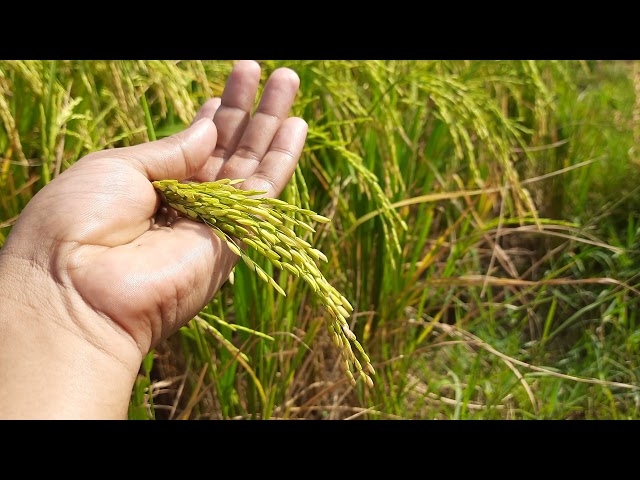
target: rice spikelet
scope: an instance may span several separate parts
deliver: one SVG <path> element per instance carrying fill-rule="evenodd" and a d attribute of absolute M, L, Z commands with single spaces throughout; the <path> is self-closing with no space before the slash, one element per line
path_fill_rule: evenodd
<path fill-rule="evenodd" d="M 315 293 L 330 314 L 327 327 L 335 345 L 341 351 L 345 373 L 354 386 L 360 377 L 368 387 L 373 387 L 372 376 L 375 372 L 366 353 L 347 323 L 347 319 L 354 309 L 347 299 L 328 282 L 317 266 L 316 261 L 327 261 L 327 257 L 297 235 L 286 223 L 296 225 L 305 230 L 314 233 L 313 222 L 326 223 L 331 220 L 310 210 L 301 208 L 278 199 L 255 197 L 267 192 L 239 189 L 233 186 L 245 180 L 222 179 L 214 182 L 192 183 L 181 183 L 175 180 L 153 181 L 153 186 L 161 195 L 166 204 L 193 220 L 203 222 L 212 228 L 215 234 L 265 282 L 282 294 L 287 295 L 273 278 L 251 260 L 237 242 L 242 242 L 259 253 L 278 269 L 286 271 L 304 280 Z"/>

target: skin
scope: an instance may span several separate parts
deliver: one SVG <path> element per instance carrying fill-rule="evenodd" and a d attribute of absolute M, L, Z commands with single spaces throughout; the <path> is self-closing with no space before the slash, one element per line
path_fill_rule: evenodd
<path fill-rule="evenodd" d="M 308 125 L 300 118 L 289 116 L 300 83 L 296 73 L 286 68 L 276 69 L 266 82 L 257 110 L 253 112 L 261 74 L 259 63 L 243 60 L 234 65 L 221 98 L 213 98 L 203 105 L 190 127 L 172 137 L 136 146 L 93 153 L 81 159 L 38 192 L 23 211 L 0 253 L 0 418 L 126 419 L 131 391 L 143 357 L 161 341 L 171 335 L 203 309 L 227 279 L 238 257 L 204 225 L 181 217 L 163 207 L 150 181 L 165 179 L 209 181 L 221 178 L 246 178 L 239 188 L 266 190 L 267 196 L 278 197 L 292 176 L 304 146 Z"/>

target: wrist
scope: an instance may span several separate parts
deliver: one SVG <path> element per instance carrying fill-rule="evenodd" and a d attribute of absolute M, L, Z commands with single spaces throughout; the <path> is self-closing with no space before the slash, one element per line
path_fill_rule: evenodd
<path fill-rule="evenodd" d="M 94 312 L 82 307 L 82 300 L 38 267 L 0 252 L 0 385 L 0 418 L 125 418 L 132 387 L 142 358 L 140 351 L 131 338 Z"/>

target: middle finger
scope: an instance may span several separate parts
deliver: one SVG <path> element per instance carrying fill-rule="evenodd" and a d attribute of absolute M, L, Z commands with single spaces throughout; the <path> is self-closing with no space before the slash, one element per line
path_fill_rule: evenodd
<path fill-rule="evenodd" d="M 209 159 L 201 170 L 192 179 L 196 181 L 213 181 L 217 176 L 224 161 L 232 155 L 250 120 L 253 109 L 260 80 L 260 66 L 256 61 L 237 61 L 229 75 L 218 107 L 213 104 L 204 107 L 198 115 L 204 110 L 208 112 L 214 112 L 213 118 L 218 134 L 216 146 Z"/>
<path fill-rule="evenodd" d="M 289 114 L 297 93 L 300 82 L 298 75 L 292 70 L 287 68 L 279 68 L 272 73 L 267 82 L 261 99 L 255 114 L 251 120 L 239 141 L 236 149 L 232 156 L 224 163 L 217 178 L 247 178 L 252 175 L 269 149 L 276 134 Z"/>

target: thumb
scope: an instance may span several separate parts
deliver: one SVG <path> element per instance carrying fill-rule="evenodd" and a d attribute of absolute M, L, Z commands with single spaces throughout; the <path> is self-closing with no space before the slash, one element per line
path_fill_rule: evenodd
<path fill-rule="evenodd" d="M 186 129 L 174 135 L 155 141 L 122 149 L 121 155 L 131 161 L 133 165 L 152 181 L 156 180 L 171 179 L 183 180 L 192 176 L 202 168 L 215 148 L 217 140 L 217 130 L 211 118 L 204 118 L 199 120 Z"/>

